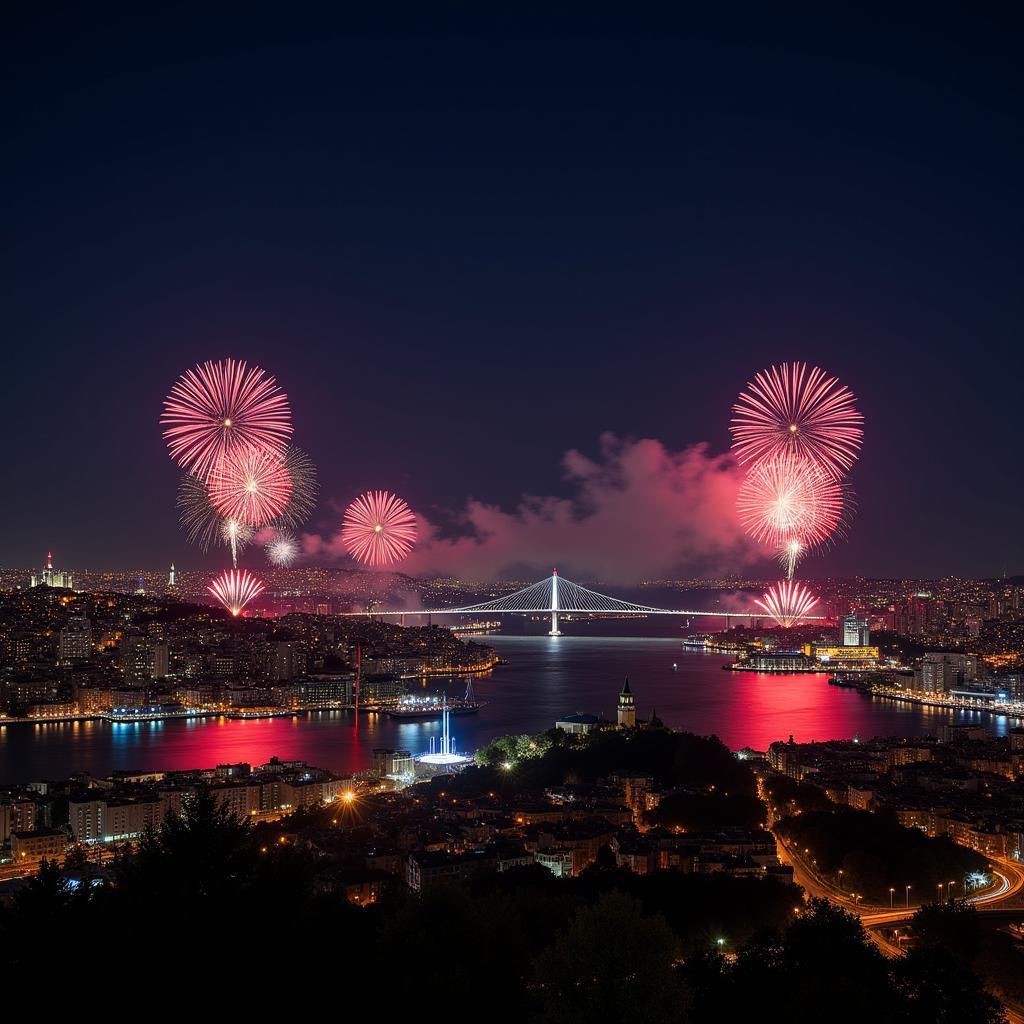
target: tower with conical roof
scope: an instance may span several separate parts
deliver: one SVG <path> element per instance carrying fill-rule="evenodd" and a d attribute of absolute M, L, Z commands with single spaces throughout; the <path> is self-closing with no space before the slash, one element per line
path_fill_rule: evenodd
<path fill-rule="evenodd" d="M 636 725 L 636 714 L 634 697 L 631 691 L 628 676 L 627 676 L 618 698 L 617 721 L 618 726 L 630 728 Z"/>

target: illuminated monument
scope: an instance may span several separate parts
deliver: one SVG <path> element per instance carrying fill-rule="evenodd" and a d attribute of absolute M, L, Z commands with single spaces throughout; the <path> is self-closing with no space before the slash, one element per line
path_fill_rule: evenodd
<path fill-rule="evenodd" d="M 435 743 L 435 738 L 431 736 L 431 747 L 429 752 L 419 755 L 416 759 L 418 763 L 433 766 L 449 766 L 456 767 L 470 763 L 471 758 L 457 752 L 454 738 L 450 732 L 450 713 L 447 706 L 447 699 L 444 695 L 442 706 L 442 733 L 439 743 Z"/>

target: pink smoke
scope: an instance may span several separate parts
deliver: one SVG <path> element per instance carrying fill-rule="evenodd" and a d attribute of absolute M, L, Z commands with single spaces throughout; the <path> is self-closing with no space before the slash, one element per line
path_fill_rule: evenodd
<path fill-rule="evenodd" d="M 600 438 L 600 454 L 596 461 L 572 449 L 563 458 L 565 478 L 573 492 L 572 498 L 525 495 L 512 512 L 471 498 L 458 516 L 459 536 L 446 536 L 422 516 L 418 516 L 419 542 L 409 557 L 391 569 L 415 575 L 448 575 L 474 581 L 542 576 L 556 565 L 569 576 L 628 584 L 659 577 L 725 573 L 758 560 L 757 548 L 744 534 L 736 516 L 736 495 L 744 475 L 729 455 L 712 455 L 704 442 L 673 453 L 656 439 L 626 440 L 607 433 Z M 302 539 L 308 559 L 344 560 L 347 556 L 339 530 L 329 537 L 309 534 Z"/>

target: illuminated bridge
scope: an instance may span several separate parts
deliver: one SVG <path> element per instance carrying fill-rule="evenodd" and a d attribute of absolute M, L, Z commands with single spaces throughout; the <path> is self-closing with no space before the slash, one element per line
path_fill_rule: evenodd
<path fill-rule="evenodd" d="M 618 599 L 589 590 L 559 576 L 555 568 L 550 577 L 500 598 L 463 607 L 363 613 L 345 613 L 349 615 L 373 614 L 380 616 L 492 614 L 549 614 L 551 623 L 549 635 L 560 636 L 558 617 L 560 613 L 630 615 L 670 615 L 687 617 L 752 618 L 771 617 L 767 612 L 735 612 L 663 609 Z M 819 615 L 808 615 L 800 617 L 808 620 L 825 618 Z"/>

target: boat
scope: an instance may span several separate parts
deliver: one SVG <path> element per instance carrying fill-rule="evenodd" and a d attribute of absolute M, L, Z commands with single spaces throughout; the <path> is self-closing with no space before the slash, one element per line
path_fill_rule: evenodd
<path fill-rule="evenodd" d="M 446 708 L 450 716 L 474 714 L 478 713 L 483 704 L 475 700 L 471 680 L 468 680 L 463 698 L 446 702 L 444 695 L 435 694 L 424 696 L 411 695 L 400 699 L 396 706 L 388 709 L 386 713 L 390 718 L 401 719 L 433 719 L 442 717 Z"/>

